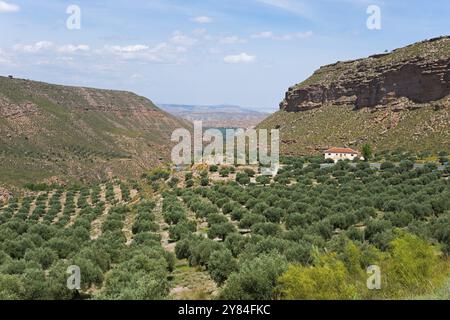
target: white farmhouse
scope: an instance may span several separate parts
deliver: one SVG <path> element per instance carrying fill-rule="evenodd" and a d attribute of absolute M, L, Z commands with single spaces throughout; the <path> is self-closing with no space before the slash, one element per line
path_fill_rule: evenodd
<path fill-rule="evenodd" d="M 335 162 L 337 162 L 341 160 L 353 160 L 361 157 L 359 152 L 349 148 L 332 148 L 330 149 L 325 151 L 325 159 L 331 159 Z"/>

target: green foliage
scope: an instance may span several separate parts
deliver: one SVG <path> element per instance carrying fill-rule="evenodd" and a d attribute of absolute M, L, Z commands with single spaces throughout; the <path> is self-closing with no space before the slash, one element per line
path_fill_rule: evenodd
<path fill-rule="evenodd" d="M 241 173 L 237 173 L 236 178 L 236 182 L 237 182 L 242 185 L 248 185 L 250 182 L 250 178 L 247 173 L 243 173 L 239 172 Z"/>
<path fill-rule="evenodd" d="M 309 299 L 364 299 L 373 298 L 396 299 L 403 297 L 409 297 L 428 293 L 441 286 L 450 273 L 450 266 L 447 262 L 440 259 L 436 248 L 419 238 L 408 233 L 401 233 L 391 243 L 388 251 L 383 253 L 373 247 L 359 247 L 354 243 L 344 240 L 344 244 L 338 246 L 339 253 L 320 253 L 316 251 L 314 255 L 314 261 L 312 266 L 290 265 L 288 271 L 278 279 L 278 288 L 283 298 L 299 300 Z M 382 284 L 380 290 L 368 290 L 366 286 L 367 277 L 365 268 L 370 265 L 378 265 L 382 272 Z"/>
<path fill-rule="evenodd" d="M 335 254 L 323 254 L 315 257 L 315 261 L 313 267 L 306 267 L 298 265 L 290 265 L 288 271 L 281 276 L 278 280 L 281 293 L 283 298 L 291 300 L 341 300 L 354 299 L 357 293 L 356 289 L 352 283 L 350 275 L 343 262 L 338 259 Z"/>
<path fill-rule="evenodd" d="M 276 298 L 276 282 L 279 276 L 285 272 L 287 268 L 287 262 L 284 257 L 277 253 L 269 253 L 241 262 L 238 273 L 232 273 L 229 277 L 220 293 L 220 298 L 227 300 L 268 300 Z"/>
<path fill-rule="evenodd" d="M 169 232 L 170 238 L 176 241 L 178 241 L 183 238 L 188 236 L 195 232 L 197 228 L 196 223 L 192 221 L 183 221 L 169 228 Z"/>
<path fill-rule="evenodd" d="M 373 150 L 371 145 L 369 144 L 364 144 L 362 148 L 362 154 L 363 156 L 365 161 L 370 161 L 373 155 Z"/>
<path fill-rule="evenodd" d="M 233 272 L 237 271 L 237 263 L 228 249 L 216 251 L 212 253 L 208 262 L 208 270 L 211 277 L 219 286 L 223 284 Z"/>
<path fill-rule="evenodd" d="M 449 265 L 443 265 L 438 256 L 439 252 L 435 248 L 425 241 L 417 237 L 410 234 L 404 234 L 392 241 L 389 251 L 390 257 L 386 264 L 386 285 L 390 294 L 395 297 L 399 297 L 417 294 L 421 294 L 429 292 L 442 284 L 449 272 Z"/>
<path fill-rule="evenodd" d="M 209 228 L 208 233 L 208 237 L 211 239 L 220 238 L 218 239 L 225 240 L 228 235 L 233 233 L 237 231 L 233 224 L 229 223 L 230 222 L 226 222 L 224 223 L 214 224 Z"/>
<path fill-rule="evenodd" d="M 96 299 L 165 299 L 187 270 L 202 279 L 208 274 L 219 287 L 219 298 L 240 299 L 400 299 L 434 295 L 446 288 L 443 280 L 449 276 L 450 234 L 450 191 L 446 172 L 430 164 L 414 169 L 412 154 L 397 151 L 376 156 L 393 161 L 384 163 L 379 171 L 362 162 L 352 163 L 342 162 L 332 166 L 322 166 L 322 157 L 289 158 L 272 184 L 270 177 L 256 177 L 257 183 L 250 183 L 251 171 L 239 172 L 237 181 L 210 181 L 202 187 L 194 186 L 192 174 L 186 178 L 193 183 L 191 188 L 177 188 L 178 181 L 168 176 L 155 179 L 159 192 L 150 192 L 148 184 L 115 181 L 106 183 L 106 199 L 100 186 L 79 186 L 14 197 L 0 206 L 0 299 L 72 299 L 84 296 Z M 72 264 L 82 267 L 83 278 L 80 292 L 67 290 L 67 267 Z M 381 267 L 383 281 L 381 290 L 368 290 L 366 267 L 374 264 Z M 161 248 L 161 240 L 167 243 L 166 231 L 175 243 L 175 255 Z M 138 189 L 142 188 L 132 205 L 130 188 Z M 114 192 L 120 187 L 123 201 L 119 204 Z M 190 267 L 182 266 L 176 259 L 187 259 Z M 162 207 L 154 208 L 162 195 Z M 202 172 L 202 176 L 207 179 L 208 172 Z M 155 197 L 155 202 L 151 201 L 146 197 Z"/>
<path fill-rule="evenodd" d="M 153 169 L 147 176 L 148 180 L 151 182 L 155 182 L 160 180 L 165 181 L 170 177 L 170 171 L 164 168 L 155 168 L 157 169 Z"/>
<path fill-rule="evenodd" d="M 231 172 L 231 170 L 230 169 L 226 167 L 222 167 L 219 172 L 220 176 L 223 177 L 228 177 Z"/>

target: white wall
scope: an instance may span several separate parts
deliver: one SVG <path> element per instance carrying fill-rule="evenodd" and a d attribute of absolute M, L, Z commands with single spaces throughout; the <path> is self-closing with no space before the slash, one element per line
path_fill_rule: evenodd
<path fill-rule="evenodd" d="M 325 159 L 331 159 L 336 162 L 337 162 L 340 160 L 347 160 L 345 159 L 352 160 L 358 158 L 358 154 L 340 153 L 326 153 L 325 155 Z"/>

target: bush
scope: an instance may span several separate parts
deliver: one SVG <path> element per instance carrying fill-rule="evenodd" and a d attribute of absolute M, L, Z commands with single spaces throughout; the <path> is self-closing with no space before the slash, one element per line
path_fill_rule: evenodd
<path fill-rule="evenodd" d="M 262 223 L 266 222 L 266 218 L 263 216 L 251 213 L 248 213 L 244 215 L 239 224 L 239 227 L 243 229 L 247 229 L 254 225 L 258 223 Z"/>
<path fill-rule="evenodd" d="M 267 208 L 263 213 L 263 214 L 269 222 L 278 223 L 280 222 L 284 214 L 284 210 L 279 208 Z"/>
<path fill-rule="evenodd" d="M 439 259 L 438 251 L 434 247 L 423 240 L 411 234 L 403 234 L 391 242 L 389 251 L 390 255 L 390 259 L 387 264 L 386 271 L 386 280 L 389 284 L 388 289 L 391 295 L 395 297 L 399 297 L 407 295 L 422 294 L 427 292 L 441 285 L 448 274 L 449 269 L 448 265 L 442 270 L 442 264 Z"/>
<path fill-rule="evenodd" d="M 284 299 L 293 300 L 334 300 L 353 299 L 356 295 L 357 291 L 354 285 L 351 277 L 343 262 L 338 259 L 335 254 L 316 255 L 313 267 L 307 267 L 296 265 L 290 265 L 288 270 L 278 280 L 279 289 Z"/>
<path fill-rule="evenodd" d="M 381 164 L 380 170 L 384 171 L 394 169 L 395 167 L 395 166 L 392 162 L 386 161 Z"/>
<path fill-rule="evenodd" d="M 237 263 L 230 251 L 227 249 L 216 251 L 212 253 L 208 262 L 208 271 L 211 277 L 219 286 L 223 284 L 233 272 L 237 271 Z"/>
<path fill-rule="evenodd" d="M 200 182 L 201 186 L 205 187 L 209 185 L 209 181 L 208 177 L 205 177 L 201 178 Z"/>
<path fill-rule="evenodd" d="M 228 177 L 230 175 L 231 171 L 229 168 L 223 167 L 225 168 L 221 168 L 219 173 L 221 177 Z"/>
<path fill-rule="evenodd" d="M 264 236 L 276 236 L 280 234 L 281 232 L 281 228 L 278 224 L 267 222 L 269 223 L 259 223 L 255 224 L 251 227 L 252 231 L 252 233 Z"/>
<path fill-rule="evenodd" d="M 250 182 L 250 177 L 245 173 L 237 173 L 236 178 L 236 182 L 237 182 L 242 185 L 248 185 Z"/>
<path fill-rule="evenodd" d="M 26 251 L 24 259 L 28 261 L 33 261 L 39 263 L 42 267 L 45 270 L 49 268 L 58 257 L 58 256 L 55 252 L 48 248 L 34 248 L 36 249 L 31 249 Z"/>
<path fill-rule="evenodd" d="M 184 221 L 180 223 L 169 228 L 169 232 L 170 238 L 176 241 L 178 241 L 183 238 L 188 236 L 194 232 L 196 231 L 197 227 L 195 222 L 191 221 Z"/>
<path fill-rule="evenodd" d="M 237 231 L 233 224 L 232 224 L 228 222 L 225 223 L 215 224 L 210 227 L 208 231 L 208 237 L 211 239 L 220 238 L 222 241 L 225 240 L 228 235 L 233 233 Z"/>
<path fill-rule="evenodd" d="M 192 180 L 187 180 L 185 183 L 186 188 L 190 188 L 194 186 L 194 181 Z"/>
<path fill-rule="evenodd" d="M 269 185 L 271 181 L 271 178 L 269 176 L 261 175 L 256 178 L 256 182 L 259 184 L 264 185 Z"/>
<path fill-rule="evenodd" d="M 243 262 L 237 273 L 232 273 L 219 295 L 219 298 L 225 300 L 270 300 L 276 298 L 276 292 L 275 288 L 278 277 L 286 271 L 287 267 L 287 262 L 285 258 L 279 254 L 275 253 L 261 255 Z"/>

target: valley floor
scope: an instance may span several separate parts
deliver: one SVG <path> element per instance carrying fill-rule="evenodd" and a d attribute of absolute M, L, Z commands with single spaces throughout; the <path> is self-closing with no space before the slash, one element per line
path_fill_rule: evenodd
<path fill-rule="evenodd" d="M 184 300 L 223 299 L 416 299 L 448 299 L 448 279 L 450 275 L 450 210 L 449 166 L 417 165 L 406 159 L 395 165 L 384 161 L 380 166 L 361 163 L 322 164 L 319 158 L 287 158 L 277 176 L 273 179 L 260 175 L 257 167 L 210 168 L 210 172 L 201 170 L 175 172 L 162 168 L 150 172 L 140 181 L 112 181 L 96 185 L 70 187 L 17 194 L 0 206 L 0 299 L 74 299 L 81 293 L 90 299 L 180 299 Z M 366 268 L 370 265 L 378 265 L 382 271 L 381 290 L 368 290 Z M 73 264 L 81 269 L 81 288 L 77 291 L 67 289 L 67 268 Z"/>

